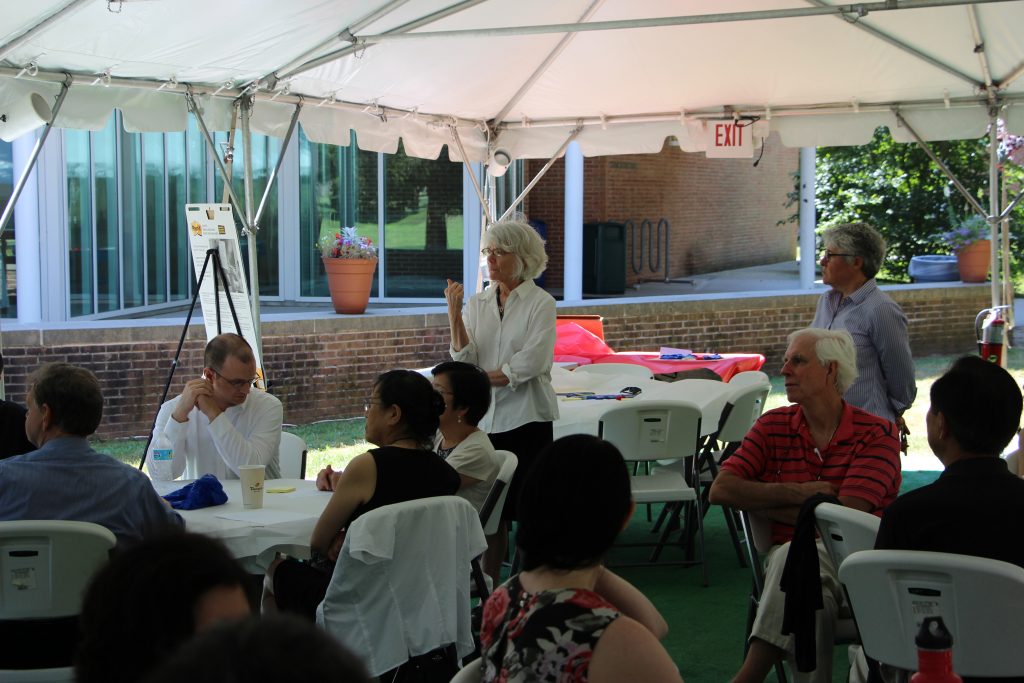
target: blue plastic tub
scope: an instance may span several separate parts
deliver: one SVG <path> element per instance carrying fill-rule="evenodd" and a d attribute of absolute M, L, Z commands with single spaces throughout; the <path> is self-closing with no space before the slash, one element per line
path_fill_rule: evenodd
<path fill-rule="evenodd" d="M 960 280 L 956 256 L 948 255 L 924 255 L 912 257 L 909 266 L 909 274 L 913 282 L 935 282 L 956 281 Z"/>

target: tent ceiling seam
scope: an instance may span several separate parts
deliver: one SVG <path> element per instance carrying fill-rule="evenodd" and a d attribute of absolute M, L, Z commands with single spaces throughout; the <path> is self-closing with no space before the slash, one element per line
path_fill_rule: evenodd
<path fill-rule="evenodd" d="M 863 31 L 922 61 L 950 74 L 980 90 L 985 89 L 985 83 L 926 53 L 906 43 L 863 21 L 859 17 L 851 22 L 845 15 L 836 15 L 837 19 L 843 20 L 850 26 Z M 813 5 L 821 7 L 832 7 L 822 0 L 805 0 Z"/>
<path fill-rule="evenodd" d="M 350 54 L 366 49 L 369 45 L 357 36 L 351 36 L 354 44 L 299 65 L 280 74 L 274 73 L 278 80 L 296 76 L 325 64 L 342 58 Z M 394 35 L 408 32 L 420 27 L 470 8 L 485 1 L 483 0 L 464 0 L 436 12 L 424 16 L 397 27 L 381 35 Z"/>
<path fill-rule="evenodd" d="M 500 123 L 508 114 L 511 109 L 533 86 L 565 49 L 576 35 L 575 33 L 567 33 L 559 41 L 530 76 L 526 80 L 493 118 L 493 121 Z M 577 23 L 584 22 L 594 14 L 604 0 L 593 0 L 578 19 Z"/>

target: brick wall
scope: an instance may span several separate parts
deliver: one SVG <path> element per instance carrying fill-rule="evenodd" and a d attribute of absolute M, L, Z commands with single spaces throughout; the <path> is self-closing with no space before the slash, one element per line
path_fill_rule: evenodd
<path fill-rule="evenodd" d="M 427 367 L 447 357 L 448 329 L 446 314 L 439 308 L 415 315 L 325 316 L 320 319 L 263 323 L 265 362 L 273 391 L 285 404 L 285 420 L 294 423 L 360 415 L 374 376 L 393 367 Z M 51 361 L 65 361 L 85 366 L 97 374 L 104 388 L 106 403 L 100 437 L 136 436 L 148 433 L 181 330 L 176 326 L 130 327 L 102 327 L 92 322 L 81 329 L 9 331 L 3 333 L 8 399 L 24 404 L 27 374 L 38 364 Z M 769 358 L 765 368 L 770 374 L 778 372 L 787 334 L 812 320 L 818 292 L 773 297 L 732 295 L 712 299 L 609 303 L 559 308 L 559 312 L 604 315 L 607 342 L 617 350 L 648 350 L 667 345 L 722 352 L 759 352 Z M 987 305 L 990 289 L 982 285 L 928 289 L 913 285 L 888 292 L 904 307 L 910 322 L 911 345 L 915 355 L 970 352 L 974 345 L 973 321 L 976 312 Z M 202 326 L 191 326 L 171 389 L 171 397 L 200 372 L 205 338 Z"/>
<path fill-rule="evenodd" d="M 669 279 L 795 258 L 796 224 L 777 225 L 793 211 L 784 207 L 787 192 L 793 191 L 792 173 L 798 169 L 798 150 L 784 147 L 775 135 L 768 140 L 763 157 L 755 169 L 751 159 L 706 159 L 702 153 L 688 153 L 667 145 L 661 153 L 587 158 L 584 162 L 584 222 L 631 221 L 638 227 L 645 218 L 656 226 L 663 217 L 669 224 L 669 254 L 661 253 L 657 269 L 652 272 L 647 257 L 647 244 L 641 244 L 635 232 L 638 252 L 641 246 L 644 258 L 640 274 L 634 273 L 627 239 L 626 273 L 628 285 L 640 279 L 665 279 L 667 262 Z M 548 286 L 562 287 L 564 208 L 564 162 L 559 159 L 527 197 L 524 210 L 530 218 L 542 220 L 548 224 Z M 527 175 L 532 177 L 546 161 L 538 160 L 527 162 Z"/>

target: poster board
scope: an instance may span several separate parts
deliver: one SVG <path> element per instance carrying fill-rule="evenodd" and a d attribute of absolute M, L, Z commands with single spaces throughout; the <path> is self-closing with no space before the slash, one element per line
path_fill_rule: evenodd
<path fill-rule="evenodd" d="M 257 342 L 249 299 L 248 289 L 235 221 L 230 204 L 186 204 L 186 211 L 190 248 L 197 281 L 200 277 L 209 249 L 216 248 L 227 282 L 227 292 L 219 280 L 217 284 L 218 290 L 215 298 L 214 263 L 212 258 L 200 285 L 199 295 L 208 341 L 217 335 L 217 308 L 220 305 L 221 332 L 236 332 L 228 299 L 229 295 L 237 315 L 242 335 L 251 346 L 256 362 L 258 381 L 257 388 L 266 390 L 264 372 Z"/>

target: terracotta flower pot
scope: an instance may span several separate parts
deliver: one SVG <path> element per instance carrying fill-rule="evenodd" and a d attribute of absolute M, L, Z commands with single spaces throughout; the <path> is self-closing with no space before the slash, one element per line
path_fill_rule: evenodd
<path fill-rule="evenodd" d="M 957 253 L 957 263 L 961 280 L 965 282 L 983 282 L 987 279 L 990 265 L 991 253 L 990 239 L 979 239 L 961 248 Z"/>
<path fill-rule="evenodd" d="M 377 263 L 376 259 L 321 258 L 327 274 L 332 303 L 336 312 L 340 314 L 361 314 L 366 311 Z"/>

